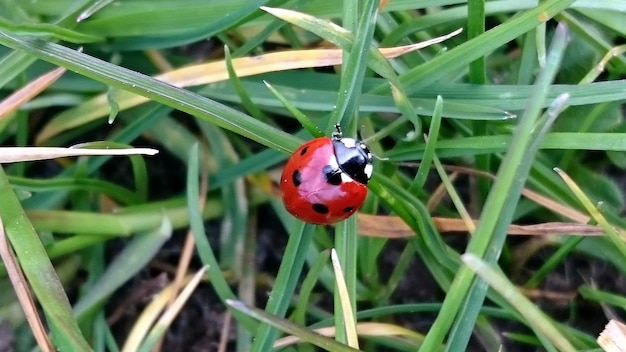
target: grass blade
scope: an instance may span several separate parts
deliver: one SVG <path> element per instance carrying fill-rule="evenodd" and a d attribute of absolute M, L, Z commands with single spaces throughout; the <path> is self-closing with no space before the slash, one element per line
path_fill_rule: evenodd
<path fill-rule="evenodd" d="M 497 178 L 489 194 L 480 217 L 480 222 L 474 235 L 468 245 L 467 251 L 481 257 L 489 264 L 496 261 L 506 238 L 506 231 L 517 204 L 517 200 L 529 171 L 536 149 L 530 150 L 531 145 L 539 146 L 531 137 L 540 116 L 541 108 L 547 92 L 547 88 L 555 76 L 565 49 L 567 38 L 567 27 L 559 26 L 552 43 L 548 64 L 537 79 L 535 95 L 515 131 L 510 148 L 500 167 Z M 458 293 L 447 295 L 441 311 L 426 337 L 422 350 L 431 350 L 441 344 L 451 325 L 455 324 L 449 335 L 450 342 L 447 347 L 450 350 L 464 349 L 468 341 L 486 293 L 487 286 L 475 279 L 475 275 L 467 269 L 461 269 L 456 275 L 449 292 Z M 537 134 L 536 139 L 543 137 Z"/>

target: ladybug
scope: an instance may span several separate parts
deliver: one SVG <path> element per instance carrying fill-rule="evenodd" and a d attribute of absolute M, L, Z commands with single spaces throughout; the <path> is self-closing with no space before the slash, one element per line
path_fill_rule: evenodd
<path fill-rule="evenodd" d="M 333 133 L 332 138 L 324 137 L 314 139 L 300 146 L 289 159 L 285 166 L 281 177 L 280 188 L 282 192 L 282 197 L 286 210 L 300 220 L 315 224 L 332 224 L 347 218 L 356 212 L 365 200 L 367 193 L 366 185 L 371 178 L 373 167 L 373 158 L 366 144 L 359 140 L 351 138 L 342 138 L 340 126 L 336 125 L 337 132 Z"/>

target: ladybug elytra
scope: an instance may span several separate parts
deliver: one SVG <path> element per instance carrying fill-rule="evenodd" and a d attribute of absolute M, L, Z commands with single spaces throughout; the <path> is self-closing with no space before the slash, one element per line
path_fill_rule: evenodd
<path fill-rule="evenodd" d="M 356 212 L 365 200 L 367 193 L 366 185 L 371 177 L 373 168 L 373 158 L 367 146 L 362 141 L 351 138 L 343 138 L 338 124 L 331 138 L 323 137 L 314 139 L 300 146 L 288 160 L 282 173 L 280 185 L 283 200 L 286 210 L 297 218 L 303 221 L 315 224 L 332 224 L 347 218 Z"/>

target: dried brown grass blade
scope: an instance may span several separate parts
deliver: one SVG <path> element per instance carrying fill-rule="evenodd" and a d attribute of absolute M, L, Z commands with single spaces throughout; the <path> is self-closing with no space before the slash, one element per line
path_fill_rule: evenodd
<path fill-rule="evenodd" d="M 393 238 L 407 238 L 415 235 L 412 229 L 403 222 L 401 218 L 394 216 L 384 216 L 364 214 L 358 213 L 358 232 L 363 236 L 370 237 Z M 603 235 L 604 231 L 600 227 L 591 225 L 561 222 L 552 222 L 532 225 L 510 225 L 507 231 L 508 235 L 532 235 L 536 236 L 557 235 L 570 235 L 593 236 Z M 463 220 L 454 218 L 433 217 L 432 219 L 438 231 L 442 233 L 467 232 L 468 230 Z M 479 221 L 472 221 L 477 225 Z"/>
<path fill-rule="evenodd" d="M 2 101 L 0 103 L 0 120 L 17 110 L 20 106 L 29 101 L 59 79 L 66 70 L 63 68 L 57 68 L 37 78 L 28 84 L 12 94 Z"/>

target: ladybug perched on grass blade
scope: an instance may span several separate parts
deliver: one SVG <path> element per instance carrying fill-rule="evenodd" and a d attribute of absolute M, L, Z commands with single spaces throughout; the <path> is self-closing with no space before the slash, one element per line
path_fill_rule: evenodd
<path fill-rule="evenodd" d="M 280 185 L 283 200 L 286 210 L 297 218 L 303 221 L 315 224 L 332 224 L 347 218 L 356 212 L 365 200 L 367 193 L 366 185 L 371 178 L 373 167 L 372 162 L 373 158 L 368 148 L 362 141 L 350 138 L 343 138 L 340 127 L 336 125 L 337 132 L 333 133 L 332 138 L 324 137 L 314 139 L 300 146 L 288 160 L 282 173 Z"/>

